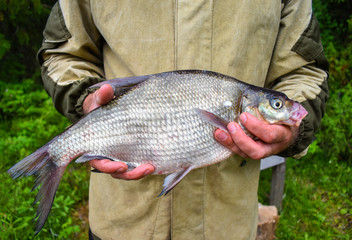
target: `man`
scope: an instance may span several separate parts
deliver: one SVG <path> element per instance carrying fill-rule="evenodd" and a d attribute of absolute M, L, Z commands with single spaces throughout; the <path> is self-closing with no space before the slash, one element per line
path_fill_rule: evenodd
<path fill-rule="evenodd" d="M 257 191 L 261 158 L 275 154 L 298 157 L 304 154 L 320 123 L 327 95 L 327 63 L 322 50 L 317 22 L 312 14 L 311 0 L 271 1 L 186 1 L 182 0 L 164 1 L 77 1 L 63 0 L 54 6 L 45 29 L 43 45 L 38 54 L 42 67 L 43 82 L 57 109 L 72 121 L 76 121 L 79 117 L 113 98 L 113 90 L 107 85 L 93 93 L 86 88 L 105 79 L 151 74 L 179 69 L 200 69 L 216 71 L 255 85 L 269 87 L 282 92 L 302 103 L 309 113 L 298 129 L 268 125 L 248 114 L 241 114 L 241 123 L 261 140 L 255 141 L 246 136 L 237 123 L 228 124 L 229 133 L 217 129 L 213 135 L 219 142 L 234 152 L 234 156 L 219 164 L 192 171 L 165 197 L 156 198 L 162 188 L 163 176 L 146 176 L 153 172 L 153 165 L 143 165 L 127 173 L 125 163 L 103 160 L 93 160 L 90 165 L 106 174 L 91 173 L 89 217 L 93 239 L 254 239 L 256 233 L 257 211 Z M 127 181 L 122 179 L 140 179 L 137 181 Z"/>

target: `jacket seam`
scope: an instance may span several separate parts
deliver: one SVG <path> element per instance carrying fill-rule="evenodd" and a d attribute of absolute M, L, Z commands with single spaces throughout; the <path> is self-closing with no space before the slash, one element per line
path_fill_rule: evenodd
<path fill-rule="evenodd" d="M 65 21 L 61 8 L 60 4 L 58 1 L 59 6 L 57 10 L 57 12 L 59 19 L 60 25 L 64 33 L 64 38 L 65 36 L 66 40 L 70 38 L 71 36 L 71 35 L 66 25 Z"/>
<path fill-rule="evenodd" d="M 202 211 L 203 219 L 202 223 L 203 229 L 203 237 L 202 239 L 204 240 L 205 238 L 205 229 L 206 221 L 205 212 L 206 196 L 205 198 L 206 192 L 205 184 L 206 180 L 206 174 L 208 167 L 204 167 L 206 168 L 203 168 L 203 204 Z"/>
<path fill-rule="evenodd" d="M 155 232 L 156 227 L 159 214 L 159 211 L 161 202 L 161 198 L 159 198 L 158 203 L 157 209 L 155 214 L 156 216 L 155 215 L 154 226 L 152 235 L 152 239 L 154 239 L 155 235 L 156 230 Z"/>
<path fill-rule="evenodd" d="M 214 1 L 212 1 L 212 9 L 211 14 L 212 22 L 211 37 L 210 56 L 210 69 L 213 69 L 213 50 L 214 28 Z"/>
<path fill-rule="evenodd" d="M 178 0 L 175 0 L 174 8 L 174 66 L 177 71 L 178 68 L 177 60 L 178 50 L 178 32 Z"/>

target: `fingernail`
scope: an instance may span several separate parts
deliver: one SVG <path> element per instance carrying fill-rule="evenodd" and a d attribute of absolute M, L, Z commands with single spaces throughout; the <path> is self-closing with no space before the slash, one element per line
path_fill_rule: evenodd
<path fill-rule="evenodd" d="M 121 167 L 122 168 L 118 168 L 116 171 L 117 173 L 121 173 L 127 171 L 125 169 Z"/>
<path fill-rule="evenodd" d="M 151 170 L 147 170 L 144 172 L 144 176 L 151 174 L 153 172 Z"/>
<path fill-rule="evenodd" d="M 216 137 L 218 139 L 216 140 L 222 141 L 226 141 L 227 139 L 227 134 L 223 132 L 219 132 L 221 133 L 218 133 Z"/>
<path fill-rule="evenodd" d="M 247 121 L 247 116 L 245 114 L 241 114 L 240 117 L 241 122 L 244 123 Z"/>
<path fill-rule="evenodd" d="M 235 124 L 231 123 L 228 125 L 228 129 L 230 133 L 231 134 L 235 134 L 237 132 L 237 128 L 236 128 Z"/>

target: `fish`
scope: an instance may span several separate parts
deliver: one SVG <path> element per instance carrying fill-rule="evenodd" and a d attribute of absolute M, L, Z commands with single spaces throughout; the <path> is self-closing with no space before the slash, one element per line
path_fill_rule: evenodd
<path fill-rule="evenodd" d="M 90 112 L 46 144 L 10 168 L 8 172 L 13 179 L 25 177 L 33 175 L 37 176 L 32 191 L 39 188 L 34 204 L 39 202 L 36 214 L 36 235 L 42 229 L 50 211 L 61 178 L 69 162 L 83 163 L 95 159 L 109 159 L 113 161 L 122 161 L 131 169 L 146 163 L 153 165 L 155 170 L 153 174 L 162 174 L 166 175 L 160 196 L 165 195 L 169 192 L 192 170 L 214 164 L 228 158 L 233 153 L 214 139 L 213 132 L 217 128 L 227 131 L 227 124 L 232 121 L 240 123 L 239 117 L 242 112 L 248 112 L 270 124 L 281 124 L 298 127 L 307 112 L 301 104 L 290 99 L 283 93 L 245 83 L 235 78 L 214 72 L 202 70 L 180 70 L 149 75 L 113 79 L 96 84 L 90 87 L 94 90 L 105 84 L 110 84 L 114 89 L 115 98 L 111 101 Z M 250 135 L 243 125 L 240 126 Z"/>

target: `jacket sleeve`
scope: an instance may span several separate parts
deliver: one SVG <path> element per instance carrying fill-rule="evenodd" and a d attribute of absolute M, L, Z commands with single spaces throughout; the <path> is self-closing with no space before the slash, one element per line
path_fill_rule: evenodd
<path fill-rule="evenodd" d="M 295 143 L 279 155 L 287 157 L 292 156 L 298 158 L 306 154 L 310 143 L 314 140 L 314 135 L 320 127 L 321 120 L 324 114 L 326 101 L 328 96 L 328 87 L 327 83 L 328 75 L 328 63 L 324 53 L 320 38 L 319 25 L 312 12 L 311 0 L 288 0 L 284 4 L 278 36 L 267 78 L 266 86 L 285 93 L 291 98 L 300 102 L 309 113 L 303 120 L 299 129 L 299 134 Z"/>
<path fill-rule="evenodd" d="M 90 14 L 89 3 L 86 1 L 73 1 L 67 0 L 58 2 L 54 6 L 50 14 L 43 34 L 44 38 L 42 45 L 37 56 L 38 60 L 41 65 L 42 77 L 45 89 L 52 98 L 55 108 L 62 114 L 69 118 L 71 122 L 77 121 L 83 114 L 82 107 L 83 101 L 87 94 L 87 87 L 104 80 L 104 76 L 102 56 L 101 50 L 102 46 L 102 38 L 99 32 L 96 28 L 93 20 Z"/>

